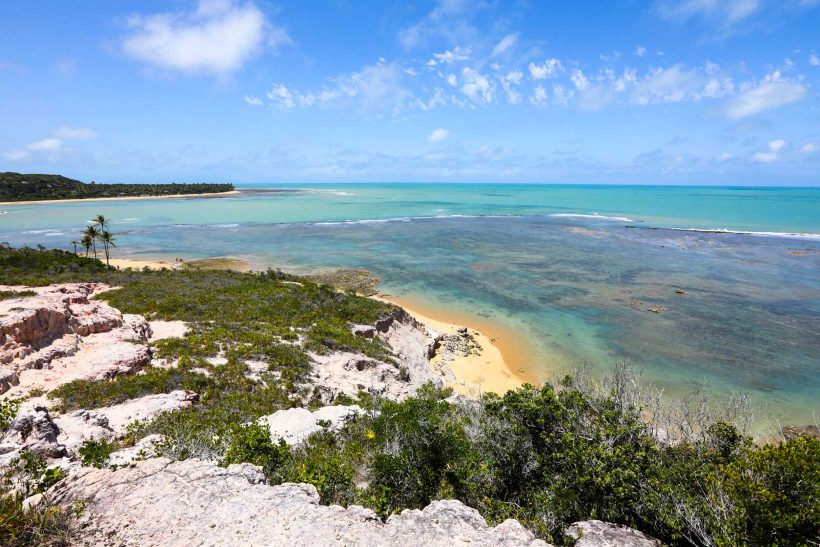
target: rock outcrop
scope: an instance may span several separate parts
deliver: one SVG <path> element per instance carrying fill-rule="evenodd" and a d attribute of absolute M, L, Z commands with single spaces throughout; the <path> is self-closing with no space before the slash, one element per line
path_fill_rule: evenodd
<path fill-rule="evenodd" d="M 340 393 L 354 397 L 360 390 L 397 400 L 401 400 L 411 395 L 424 383 L 431 382 L 440 387 L 452 379 L 450 370 L 434 369 L 430 364 L 430 359 L 435 353 L 437 346 L 442 339 L 442 335 L 429 329 L 402 309 L 397 309 L 394 313 L 377 321 L 375 325 L 354 325 L 351 330 L 355 335 L 384 342 L 393 355 L 393 363 L 384 362 L 359 353 L 339 352 L 327 355 L 310 354 L 313 362 L 312 381 L 322 391 L 324 400 L 331 401 Z"/>
<path fill-rule="evenodd" d="M 149 363 L 151 355 L 148 347 L 139 342 L 145 342 L 152 334 L 149 325 L 141 316 L 125 314 L 103 302 L 88 299 L 93 295 L 109 289 L 105 284 L 59 284 L 31 289 L 37 295 L 0 301 L 0 395 L 8 391 L 7 397 L 22 398 L 33 389 L 52 389 L 63 383 L 77 379 L 103 379 L 134 371 Z"/>
<path fill-rule="evenodd" d="M 313 412 L 304 408 L 295 408 L 280 410 L 270 415 L 259 418 L 258 422 L 269 428 L 272 440 L 276 442 L 281 438 L 289 445 L 295 445 L 304 441 L 312 434 L 323 430 L 338 431 L 347 423 L 354 420 L 366 411 L 357 405 L 338 405 L 323 407 Z"/>
<path fill-rule="evenodd" d="M 177 462 L 158 457 L 115 471 L 84 468 L 51 489 L 48 494 L 56 503 L 70 508 L 76 500 L 85 500 L 85 509 L 74 541 L 80 545 L 287 545 L 395 545 L 548 546 L 515 521 L 509 520 L 496 527 L 489 527 L 477 511 L 453 500 L 436 501 L 422 510 L 409 510 L 381 522 L 371 510 L 359 507 L 322 506 L 316 488 L 303 484 L 267 485 L 260 469 L 248 463 L 225 468 L 197 460 Z"/>
<path fill-rule="evenodd" d="M 566 529 L 566 535 L 576 539 L 575 547 L 660 547 L 661 543 L 636 530 L 626 527 L 595 520 L 576 522 Z"/>
<path fill-rule="evenodd" d="M 25 449 L 50 459 L 76 456 L 78 448 L 87 440 L 101 440 L 110 441 L 124 437 L 128 424 L 135 422 L 146 422 L 161 413 L 191 406 L 198 396 L 191 392 L 179 390 L 166 394 L 149 395 L 117 405 L 90 410 L 81 409 L 68 414 L 52 416 L 45 406 L 28 403 L 23 405 L 8 430 L 0 438 L 0 465 L 6 465 Z"/>

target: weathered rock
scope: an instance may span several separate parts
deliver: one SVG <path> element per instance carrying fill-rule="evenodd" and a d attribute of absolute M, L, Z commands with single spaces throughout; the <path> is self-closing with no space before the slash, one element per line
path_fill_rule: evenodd
<path fill-rule="evenodd" d="M 10 460 L 15 458 L 23 449 L 48 458 L 57 458 L 67 455 L 66 447 L 58 442 L 59 429 L 55 424 L 46 407 L 40 405 L 24 404 L 18 411 L 17 415 L 7 430 L 0 439 L 0 454 L 5 455 L 0 460 L 0 464 L 6 465 Z"/>
<path fill-rule="evenodd" d="M 597 520 L 590 520 L 573 523 L 566 531 L 567 535 L 576 539 L 575 547 L 660 547 L 660 542 L 636 530 L 626 527 Z"/>
<path fill-rule="evenodd" d="M 103 379 L 134 371 L 149 363 L 151 354 L 148 347 L 138 343 L 147 340 L 151 334 L 150 326 L 141 316 L 125 314 L 101 301 L 92 301 L 89 297 L 109 289 L 105 284 L 63 284 L 31 289 L 38 294 L 32 296 L 0 301 L 0 394 L 9 391 L 6 396 L 15 398 L 24 397 L 33 389 L 51 389 L 74 379 Z"/>
<path fill-rule="evenodd" d="M 153 434 L 145 437 L 139 441 L 132 447 L 127 448 L 111 453 L 106 464 L 113 467 L 120 467 L 133 464 L 133 463 L 155 457 L 157 454 L 157 445 L 162 442 L 164 436 L 157 434 Z"/>
<path fill-rule="evenodd" d="M 435 354 L 435 348 L 442 336 L 428 329 L 403 310 L 398 308 L 394 313 L 377 321 L 374 327 L 359 325 L 353 326 L 353 332 L 361 336 L 379 338 L 391 349 L 395 363 L 386 363 L 358 353 L 342 352 L 326 355 L 310 354 L 314 364 L 311 376 L 314 384 L 322 391 L 324 400 L 331 401 L 340 392 L 354 397 L 360 390 L 397 400 L 401 400 L 415 393 L 416 389 L 428 381 L 440 386 L 451 379 L 445 370 L 432 368 L 429 361 Z"/>
<path fill-rule="evenodd" d="M 9 429 L 0 439 L 0 465 L 6 465 L 25 449 L 51 459 L 69 456 L 75 457 L 80 446 L 87 440 L 99 440 L 110 441 L 122 438 L 125 434 L 130 423 L 148 421 L 163 412 L 172 411 L 191 406 L 198 396 L 191 392 L 179 390 L 170 393 L 150 395 L 120 404 L 91 410 L 80 409 L 65 415 L 51 416 L 44 406 L 33 404 L 24 404 Z"/>
<path fill-rule="evenodd" d="M 281 438 L 289 445 L 295 445 L 304 441 L 312 434 L 323 430 L 338 431 L 347 423 L 355 419 L 366 411 L 357 405 L 337 405 L 323 407 L 313 412 L 304 408 L 295 408 L 280 410 L 270 415 L 259 418 L 258 422 L 269 428 L 272 440 L 276 442 Z"/>
<path fill-rule="evenodd" d="M 121 545 L 388 545 L 547 546 L 513 520 L 496 527 L 489 527 L 476 510 L 452 500 L 434 502 L 423 510 L 406 511 L 383 524 L 371 510 L 358 507 L 321 506 L 315 486 L 301 484 L 267 485 L 259 468 L 248 464 L 235 465 L 225 468 L 197 460 L 174 462 L 159 457 L 114 471 L 84 468 L 47 492 L 52 500 L 65 507 L 71 507 L 75 500 L 85 500 L 85 509 L 74 541 L 80 545 L 116 544 Z"/>

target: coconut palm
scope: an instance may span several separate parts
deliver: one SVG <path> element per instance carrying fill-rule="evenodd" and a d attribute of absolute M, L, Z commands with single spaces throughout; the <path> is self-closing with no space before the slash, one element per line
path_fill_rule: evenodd
<path fill-rule="evenodd" d="M 88 234 L 84 233 L 79 243 L 85 248 L 85 257 L 87 258 L 90 250 L 93 244 L 93 240 Z"/>
<path fill-rule="evenodd" d="M 110 220 L 101 214 L 99 214 L 92 220 L 98 224 L 100 230 L 103 231 L 107 230 Z"/>
<path fill-rule="evenodd" d="M 84 233 L 84 237 L 88 237 L 91 241 L 93 249 L 95 260 L 97 257 L 96 242 L 98 237 L 100 236 L 100 231 L 96 225 L 90 225 L 85 228 Z"/>
<path fill-rule="evenodd" d="M 104 246 L 106 261 L 107 266 L 110 267 L 109 256 L 109 251 L 111 247 L 116 247 L 115 243 L 115 239 L 113 235 L 107 230 L 103 230 L 99 237 Z"/>
<path fill-rule="evenodd" d="M 77 253 L 77 246 L 79 242 L 76 240 L 72 240 L 71 243 L 73 246 L 75 256 Z"/>

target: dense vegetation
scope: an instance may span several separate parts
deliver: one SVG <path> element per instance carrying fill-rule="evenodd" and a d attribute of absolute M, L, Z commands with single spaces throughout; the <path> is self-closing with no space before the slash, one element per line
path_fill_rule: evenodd
<path fill-rule="evenodd" d="M 104 406 L 146 394 L 187 388 L 201 395 L 198 404 L 131 428 L 125 446 L 152 432 L 164 435 L 160 453 L 173 459 L 208 458 L 223 463 L 250 462 L 262 467 L 271 482 L 308 482 L 319 488 L 323 503 L 362 504 L 385 516 L 406 508 L 420 508 L 437 498 L 456 498 L 477 509 L 492 523 L 515 517 L 544 539 L 563 545 L 563 529 L 574 521 L 594 518 L 632 526 L 673 545 L 812 545 L 820 541 L 820 439 L 798 434 L 769 444 L 757 444 L 742 433 L 742 405 L 721 413 L 704 412 L 705 405 L 679 405 L 680 411 L 668 420 L 626 367 L 617 368 L 606 378 L 592 380 L 582 373 L 564 379 L 559 385 L 526 386 L 502 395 L 489 394 L 476 401 L 451 398 L 450 393 L 427 385 L 414 397 L 401 402 L 380 399 L 362 390 L 355 399 L 339 395 L 334 403 L 362 405 L 369 412 L 337 433 L 320 432 L 295 450 L 270 437 L 266 428 L 255 423 L 257 418 L 291 406 L 322 404 L 317 388 L 306 383 L 309 361 L 304 349 L 320 352 L 351 348 L 384 359 L 387 354 L 382 344 L 350 335 L 349 323 L 370 323 L 392 310 L 389 306 L 276 272 L 257 274 L 205 271 L 120 271 L 108 269 L 100 262 L 59 251 L 0 249 L 0 283 L 39 284 L 56 281 L 106 281 L 122 288 L 100 295 L 121 310 L 157 318 L 186 320 L 193 325 L 187 337 L 156 343 L 155 354 L 179 365 L 103 382 L 75 381 L 53 392 L 66 410 Z M 82 446 L 83 458 L 89 465 L 102 465 L 113 446 L 97 443 Z M 264 363 L 265 371 L 250 368 L 251 363 Z"/>
<path fill-rule="evenodd" d="M 38 174 L 23 174 L 3 171 L 0 175 L 0 202 L 36 200 L 79 199 L 94 198 L 152 196 L 225 192 L 234 190 L 233 184 L 215 183 L 181 183 L 159 184 L 114 184 L 86 183 L 58 175 Z"/>

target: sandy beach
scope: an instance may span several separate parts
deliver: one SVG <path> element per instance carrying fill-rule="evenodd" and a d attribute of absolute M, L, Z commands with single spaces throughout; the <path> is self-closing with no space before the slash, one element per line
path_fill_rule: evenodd
<path fill-rule="evenodd" d="M 155 196 L 136 196 L 114 197 L 87 198 L 49 200 L 35 200 L 4 202 L 0 202 L 0 207 L 7 207 L 23 205 L 55 204 L 85 202 L 110 201 L 145 200 L 166 199 L 190 198 L 211 197 L 222 197 L 232 195 L 237 195 L 241 193 L 238 189 L 233 191 L 210 193 L 178 194 Z"/>
<path fill-rule="evenodd" d="M 501 394 L 518 387 L 525 383 L 538 383 L 539 379 L 528 371 L 527 364 L 531 363 L 532 355 L 528 344 L 519 333 L 496 326 L 478 323 L 475 319 L 466 317 L 454 312 L 447 314 L 430 310 L 416 303 L 406 299 L 384 295 L 375 298 L 400 306 L 422 323 L 433 330 L 449 334 L 456 334 L 460 328 L 467 327 L 469 332 L 482 348 L 480 354 L 467 356 L 458 356 L 447 364 L 457 379 L 450 385 L 457 393 L 474 397 L 481 393 L 490 391 Z M 436 356 L 430 364 L 435 365 L 440 358 Z"/>
<path fill-rule="evenodd" d="M 491 391 L 502 394 L 527 382 L 536 383 L 540 380 L 528 372 L 527 368 L 533 354 L 523 337 L 511 329 L 477 323 L 475 319 L 463 317 L 454 312 L 447 314 L 425 308 L 418 303 L 405 299 L 389 296 L 377 296 L 376 299 L 398 305 L 432 330 L 449 334 L 456 334 L 460 328 L 467 327 L 481 349 L 478 355 L 458 356 L 446 364 L 457 378 L 450 386 L 458 393 L 474 397 L 483 392 Z M 174 269 L 186 264 L 204 269 L 233 269 L 242 271 L 247 264 L 243 260 L 224 257 L 220 259 L 205 259 L 182 262 L 163 260 L 144 260 L 121 258 L 109 260 L 113 266 L 124 268 Z M 434 367 L 442 357 L 436 356 L 431 363 Z"/>

